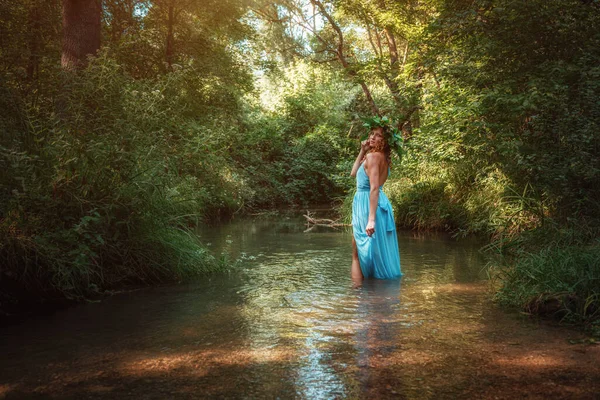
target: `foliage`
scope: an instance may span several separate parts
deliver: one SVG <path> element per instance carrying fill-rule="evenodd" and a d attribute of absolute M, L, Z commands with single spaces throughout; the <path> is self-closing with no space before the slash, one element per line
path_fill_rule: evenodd
<path fill-rule="evenodd" d="M 348 140 L 337 133 L 346 129 L 346 109 L 352 100 L 352 91 L 331 72 L 302 65 L 281 70 L 296 77 L 289 86 L 275 96 L 279 99 L 271 111 L 252 90 L 247 69 L 229 62 L 238 56 L 230 50 L 226 62 L 213 62 L 209 73 L 201 64 L 204 56 L 195 53 L 193 61 L 167 73 L 138 73 L 139 61 L 120 57 L 118 44 L 107 47 L 78 74 L 64 74 L 58 69 L 47 69 L 34 82 L 23 91 L 13 73 L 21 68 L 19 64 L 0 77 L 8 85 L 3 85 L 1 125 L 6 128 L 0 146 L 0 207 L 0 310 L 9 310 L 14 301 L 80 299 L 102 290 L 123 285 L 164 280 L 179 280 L 226 266 L 206 250 L 190 230 L 198 223 L 212 223 L 243 209 L 306 204 L 331 200 L 345 189 L 336 180 L 338 161 L 347 148 Z M 57 81 L 64 90 L 56 90 Z"/>
<path fill-rule="evenodd" d="M 450 120 L 459 133 L 460 143 L 468 146 L 464 151 L 476 151 L 471 158 L 490 160 L 518 187 L 532 186 L 541 197 L 554 199 L 549 211 L 557 218 L 590 211 L 593 215 L 597 206 L 592 199 L 599 197 L 591 182 L 599 179 L 598 128 L 600 114 L 595 99 L 598 95 L 597 66 L 600 55 L 598 48 L 598 13 L 589 9 L 595 6 L 566 0 L 549 3 L 481 2 L 471 6 L 446 4 L 438 20 L 433 23 L 430 32 L 432 49 L 425 57 L 425 61 L 435 73 L 442 89 L 457 91 L 469 101 L 471 110 L 468 114 L 458 113 Z M 573 40 L 582 45 L 572 47 Z"/>
<path fill-rule="evenodd" d="M 13 283 L 3 285 L 4 291 L 24 286 L 39 296 L 78 298 L 96 290 L 126 283 L 167 279 L 179 279 L 216 268 L 217 262 L 188 231 L 187 224 L 198 221 L 219 210 L 236 208 L 236 194 L 224 174 L 211 174 L 211 163 L 219 163 L 219 156 L 198 145 L 199 132 L 183 124 L 173 105 L 179 98 L 163 95 L 174 86 L 184 84 L 183 76 L 175 74 L 153 84 L 134 81 L 124 75 L 113 61 L 99 56 L 81 75 L 65 77 L 70 92 L 61 98 L 63 107 L 62 116 L 49 109 L 20 109 L 29 129 L 23 135 L 32 146 L 2 146 L 1 159 L 4 173 L 0 174 L 2 205 L 1 241 L 2 275 Z"/>
<path fill-rule="evenodd" d="M 403 141 L 400 131 L 396 128 L 392 126 L 388 117 L 386 116 L 381 117 L 377 116 L 373 116 L 375 117 L 362 118 L 363 122 L 363 127 L 367 128 L 369 131 L 376 127 L 382 127 L 386 140 L 390 147 L 392 149 L 396 152 L 397 156 L 401 159 L 403 151 L 402 147 Z M 364 135 L 361 140 L 365 139 L 367 135 Z"/>
<path fill-rule="evenodd" d="M 257 84 L 261 97 L 249 99 L 250 117 L 246 120 L 244 134 L 237 137 L 231 153 L 239 169 L 244 169 L 248 180 L 248 184 L 254 192 L 253 200 L 245 206 L 256 207 L 306 206 L 310 204 L 325 203 L 344 193 L 348 188 L 348 181 L 340 177 L 349 174 L 339 162 L 349 156 L 349 148 L 354 145 L 353 140 L 344 136 L 351 115 L 350 108 L 357 92 L 330 70 L 316 67 L 299 61 L 286 67 L 263 76 Z"/>
<path fill-rule="evenodd" d="M 484 233 L 492 239 L 486 249 L 495 254 L 503 254 L 514 267 L 506 269 L 505 286 L 500 292 L 507 304 L 528 308 L 532 298 L 562 298 L 567 282 L 571 283 L 567 297 L 578 299 L 576 305 L 560 304 L 571 315 L 587 316 L 583 305 L 597 304 L 596 277 L 587 273 L 598 249 L 594 235 L 586 235 L 576 242 L 564 242 L 562 232 L 598 231 L 598 189 L 600 157 L 597 66 L 600 61 L 598 4 L 571 0 L 544 2 L 485 1 L 458 2 L 441 0 L 428 2 L 424 6 L 436 9 L 420 16 L 420 29 L 400 13 L 380 21 L 390 7 L 399 7 L 406 16 L 413 5 L 380 1 L 378 11 L 369 3 L 342 2 L 342 8 L 357 21 L 371 20 L 371 34 L 378 31 L 372 27 L 392 27 L 395 32 L 407 32 L 414 48 L 397 79 L 399 87 L 412 88 L 421 108 L 412 118 L 413 134 L 405 144 L 406 153 L 400 165 L 396 165 L 385 187 L 393 204 L 398 223 L 409 228 L 450 230 L 457 235 Z M 371 78 L 386 64 L 367 56 L 373 67 Z M 534 232 L 540 232 L 555 243 L 539 245 Z M 351 198 L 350 194 L 343 205 L 347 214 Z M 517 298 L 508 296 L 514 291 L 527 294 Z M 535 283 L 544 278 L 545 286 Z M 539 277 L 529 280 L 530 273 Z"/>
<path fill-rule="evenodd" d="M 590 238 L 576 243 L 538 246 L 530 232 L 543 232 L 554 240 L 561 240 L 561 231 L 577 220 L 594 232 L 598 224 L 598 187 L 600 156 L 598 95 L 597 65 L 600 60 L 598 28 L 600 21 L 596 4 L 577 1 L 563 0 L 554 2 L 479 1 L 472 3 L 443 1 L 438 3 L 439 13 L 426 30 L 421 61 L 429 75 L 420 129 L 431 137 L 428 151 L 452 170 L 444 179 L 454 193 L 454 198 L 472 213 L 464 230 L 488 232 L 494 239 L 488 249 L 510 254 L 514 267 L 506 270 L 500 296 L 506 303 L 531 309 L 532 298 L 552 298 L 561 303 L 560 309 L 583 316 L 587 311 L 581 306 L 590 299 L 594 305 L 596 280 L 592 266 L 599 244 Z M 571 299 L 577 304 L 567 305 L 564 295 Z M 482 191 L 481 182 L 494 190 Z M 549 229 L 553 224 L 563 228 Z"/>

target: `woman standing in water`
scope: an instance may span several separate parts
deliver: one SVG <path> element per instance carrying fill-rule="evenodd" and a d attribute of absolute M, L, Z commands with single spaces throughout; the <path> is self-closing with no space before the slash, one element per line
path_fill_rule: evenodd
<path fill-rule="evenodd" d="M 352 207 L 353 247 L 351 275 L 354 282 L 359 284 L 364 278 L 373 277 L 380 279 L 393 279 L 401 277 L 400 260 L 396 230 L 392 207 L 387 197 L 381 189 L 389 174 L 390 168 L 391 154 L 390 141 L 399 146 L 399 137 L 392 132 L 386 124 L 382 123 L 380 119 L 373 119 L 380 123 L 376 126 L 372 126 L 368 139 L 361 143 L 361 148 L 352 169 L 351 176 L 356 176 L 357 188 Z"/>

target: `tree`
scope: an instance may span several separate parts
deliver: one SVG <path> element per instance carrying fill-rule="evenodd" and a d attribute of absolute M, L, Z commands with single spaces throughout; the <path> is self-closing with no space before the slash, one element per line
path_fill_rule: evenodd
<path fill-rule="evenodd" d="M 372 0 L 364 1 L 350 0 L 336 1 L 310 0 L 267 0 L 267 5 L 255 8 L 255 13 L 270 25 L 279 24 L 283 29 L 277 30 L 287 43 L 290 37 L 295 46 L 288 46 L 287 51 L 318 63 L 337 64 L 351 81 L 360 85 L 371 113 L 376 115 L 389 114 L 410 136 L 412 132 L 411 123 L 420 107 L 420 82 L 423 72 L 419 68 L 407 70 L 410 41 L 417 42 L 418 36 L 429 18 L 430 10 L 419 2 L 411 1 L 401 3 L 388 0 Z M 379 87 L 387 88 L 389 95 L 381 96 Z"/>
<path fill-rule="evenodd" d="M 331 6 L 318 0 L 311 0 L 307 3 L 302 1 L 288 0 L 273 3 L 269 1 L 262 7 L 257 7 L 253 10 L 259 17 L 270 24 L 276 23 L 284 27 L 278 31 L 280 37 L 275 38 L 281 42 L 292 43 L 284 52 L 289 52 L 297 56 L 321 63 L 339 63 L 347 77 L 353 82 L 360 85 L 371 112 L 376 115 L 380 115 L 380 111 L 374 99 L 371 91 L 366 81 L 360 74 L 349 53 L 350 49 L 346 40 L 342 25 L 336 20 Z M 327 22 L 330 27 L 325 27 Z"/>
<path fill-rule="evenodd" d="M 318 8 L 320 12 L 327 20 L 331 25 L 335 32 L 337 37 L 337 41 L 332 43 L 322 38 L 317 34 L 315 33 L 318 39 L 326 46 L 328 51 L 334 54 L 341 64 L 346 72 L 350 77 L 355 79 L 358 74 L 351 66 L 344 52 L 345 48 L 344 37 L 343 33 L 339 25 L 321 2 L 317 0 L 311 0 L 311 3 Z M 380 111 L 376 104 L 370 91 L 365 81 L 360 78 L 356 80 L 361 87 L 374 115 L 380 115 Z"/>
<path fill-rule="evenodd" d="M 101 17 L 102 13 L 101 0 L 62 0 L 63 22 L 63 44 L 61 62 L 63 69 L 68 70 L 80 69 L 86 65 L 88 56 L 96 54 L 100 47 L 101 39 Z"/>
<path fill-rule="evenodd" d="M 103 24 L 106 34 L 102 41 L 107 43 L 112 47 L 118 46 L 124 37 L 133 33 L 139 33 L 140 29 L 140 21 L 141 17 L 147 9 L 149 4 L 147 0 L 103 0 Z"/>

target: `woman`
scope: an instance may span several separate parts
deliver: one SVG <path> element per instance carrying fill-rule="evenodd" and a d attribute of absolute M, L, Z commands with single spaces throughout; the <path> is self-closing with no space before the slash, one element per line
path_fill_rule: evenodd
<path fill-rule="evenodd" d="M 378 126 L 371 129 L 368 139 L 361 143 L 361 148 L 352 169 L 351 176 L 357 176 L 357 191 L 354 197 L 352 210 L 353 244 L 352 266 L 351 273 L 353 281 L 360 283 L 364 278 L 373 277 L 380 279 L 393 279 L 402 276 L 396 231 L 392 207 L 386 195 L 380 190 L 387 179 L 390 168 L 390 148 L 387 137 L 389 133 L 385 127 Z"/>

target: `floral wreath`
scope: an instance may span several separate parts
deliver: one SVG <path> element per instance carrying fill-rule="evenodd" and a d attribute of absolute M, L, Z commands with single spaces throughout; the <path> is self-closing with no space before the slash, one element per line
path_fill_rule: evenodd
<path fill-rule="evenodd" d="M 363 122 L 363 127 L 368 128 L 369 132 L 374 128 L 380 127 L 384 129 L 383 130 L 384 136 L 391 149 L 395 151 L 401 160 L 403 153 L 403 140 L 399 129 L 392 126 L 388 117 L 386 116 L 381 117 L 379 116 L 375 116 L 373 117 L 365 118 L 361 118 Z M 362 137 L 361 140 L 367 139 L 369 133 L 368 133 Z"/>

